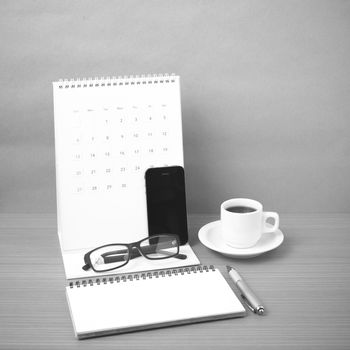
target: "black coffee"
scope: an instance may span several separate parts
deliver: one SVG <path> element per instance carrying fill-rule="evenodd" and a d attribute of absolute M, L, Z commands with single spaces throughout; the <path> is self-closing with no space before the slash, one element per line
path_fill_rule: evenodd
<path fill-rule="evenodd" d="M 235 213 L 248 213 L 256 211 L 256 209 L 251 207 L 243 206 L 232 206 L 225 209 L 227 210 L 227 211 Z"/>

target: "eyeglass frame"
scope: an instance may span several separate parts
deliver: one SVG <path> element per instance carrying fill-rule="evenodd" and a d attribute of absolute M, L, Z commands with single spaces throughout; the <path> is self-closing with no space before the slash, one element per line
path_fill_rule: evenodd
<path fill-rule="evenodd" d="M 131 259 L 135 257 L 132 252 L 132 248 L 136 248 L 141 255 L 147 259 L 152 260 L 161 260 L 171 258 L 180 255 L 182 256 L 181 259 L 187 259 L 187 255 L 179 254 L 180 248 L 180 243 L 178 235 L 172 234 L 159 234 L 155 235 L 152 235 L 135 242 L 129 243 L 113 243 L 100 246 L 88 252 L 84 256 L 84 260 L 85 264 L 82 268 L 87 271 L 90 267 L 96 273 L 112 271 L 122 267 L 126 265 Z M 94 268 L 90 257 L 92 253 L 102 248 L 110 246 L 114 246 L 116 245 L 125 246 L 127 250 L 128 258 L 125 263 L 117 267 L 99 271 Z M 142 250 L 141 245 L 142 242 L 159 236 L 162 237 L 166 236 L 176 240 L 177 246 L 177 252 L 173 255 L 156 258 L 147 257 Z M 135 256 L 140 256 L 139 254 Z"/>

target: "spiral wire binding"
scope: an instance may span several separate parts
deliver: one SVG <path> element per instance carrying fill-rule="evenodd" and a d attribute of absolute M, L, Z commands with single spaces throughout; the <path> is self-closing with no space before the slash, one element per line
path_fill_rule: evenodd
<path fill-rule="evenodd" d="M 168 83 L 174 83 L 176 80 L 176 76 L 173 72 L 172 74 L 158 74 L 136 75 L 125 76 L 99 77 L 92 77 L 80 79 L 60 79 L 58 82 L 58 88 L 61 89 L 80 88 L 103 87 L 121 86 L 136 85 L 159 84 Z"/>
<path fill-rule="evenodd" d="M 72 288 L 77 287 L 77 288 L 96 285 L 105 284 L 121 283 L 136 280 L 158 278 L 170 277 L 175 276 L 196 273 L 201 273 L 206 272 L 215 271 L 215 267 L 212 265 L 199 265 L 201 266 L 196 266 L 180 268 L 169 269 L 138 273 L 132 274 L 124 274 L 113 276 L 88 279 L 78 279 L 74 281 L 69 282 L 69 287 Z"/>

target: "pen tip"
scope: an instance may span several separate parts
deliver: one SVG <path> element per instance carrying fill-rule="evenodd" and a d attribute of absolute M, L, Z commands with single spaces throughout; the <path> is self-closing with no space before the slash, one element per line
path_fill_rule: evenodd
<path fill-rule="evenodd" d="M 226 265 L 227 271 L 230 271 L 232 268 L 230 266 Z"/>
<path fill-rule="evenodd" d="M 263 307 L 259 307 L 257 311 L 257 312 L 259 315 L 263 315 L 264 313 L 264 308 Z"/>

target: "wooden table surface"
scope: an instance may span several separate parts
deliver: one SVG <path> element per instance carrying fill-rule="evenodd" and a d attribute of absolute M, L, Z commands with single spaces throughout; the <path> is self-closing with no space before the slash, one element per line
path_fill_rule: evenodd
<path fill-rule="evenodd" d="M 281 228 L 285 235 L 285 241 L 277 250 L 253 259 L 239 260 L 227 258 L 202 246 L 197 237 L 199 228 L 209 222 L 216 220 L 217 216 L 199 215 L 189 217 L 190 243 L 202 263 L 215 265 L 223 269 L 227 263 L 235 266 L 264 302 L 268 311 L 266 316 L 259 317 L 249 312 L 245 318 L 225 320 L 151 330 L 79 341 L 75 339 L 65 295 L 65 279 L 58 241 L 55 215 L 1 214 L 0 219 L 0 284 L 0 349 L 151 349 L 185 349 L 189 348 L 214 349 L 292 348 L 297 349 L 350 349 L 350 214 L 294 215 L 281 215 Z"/>

